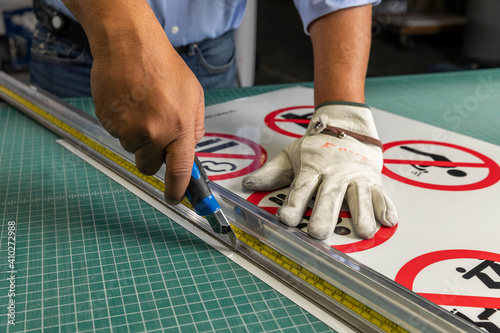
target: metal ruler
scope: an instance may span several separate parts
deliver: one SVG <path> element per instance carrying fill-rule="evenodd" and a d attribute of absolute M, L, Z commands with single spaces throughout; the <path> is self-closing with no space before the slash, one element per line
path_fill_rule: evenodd
<path fill-rule="evenodd" d="M 229 219 L 233 229 L 241 243 L 239 253 L 256 263 L 336 317 L 362 331 L 397 332 L 481 332 L 478 328 L 468 323 L 343 254 L 293 228 L 285 227 L 273 216 L 217 185 L 211 182 L 211 188 Z M 160 176 L 162 169 L 156 176 L 147 176 L 140 173 L 132 161 L 131 156 L 120 147 L 116 140 L 104 131 L 96 119 L 47 94 L 25 85 L 0 72 L 0 97 L 64 138 L 168 206 L 163 200 L 164 183 Z M 206 221 L 194 213 L 186 198 L 181 205 L 169 207 L 199 228 L 229 246 L 226 239 L 213 232 Z"/>

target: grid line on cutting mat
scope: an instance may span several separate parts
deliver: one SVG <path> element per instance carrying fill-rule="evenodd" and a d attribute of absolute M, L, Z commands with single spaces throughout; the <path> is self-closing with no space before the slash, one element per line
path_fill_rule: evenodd
<path fill-rule="evenodd" d="M 214 249 L 57 143 L 58 137 L 5 104 L 0 102 L 0 185 L 3 189 L 0 193 L 0 250 L 4 255 L 0 264 L 2 276 L 8 277 L 10 273 L 7 261 L 7 221 L 16 220 L 16 325 L 7 325 L 7 315 L 0 322 L 0 331 L 15 332 L 139 332 L 144 331 L 195 332 L 296 332 L 300 331 L 331 332 L 330 328 Z M 5 292 L 0 292 L 0 304 L 8 305 L 7 280 L 2 278 Z M 76 99 L 77 107 L 92 107 L 88 99 Z"/>

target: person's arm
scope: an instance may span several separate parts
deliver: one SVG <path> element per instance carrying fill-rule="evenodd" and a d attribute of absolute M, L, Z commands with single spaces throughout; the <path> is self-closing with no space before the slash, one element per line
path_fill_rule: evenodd
<path fill-rule="evenodd" d="M 96 109 L 96 114 L 106 130 L 119 139 L 125 149 L 135 154 L 137 168 L 144 174 L 154 174 L 166 162 L 165 187 L 165 199 L 172 204 L 180 202 L 184 196 L 188 183 L 194 159 L 194 149 L 197 142 L 204 134 L 204 95 L 203 90 L 197 79 L 171 45 L 163 29 L 157 20 L 151 8 L 145 0 L 62 0 L 80 22 L 87 35 L 94 60 L 92 68 L 91 87 Z"/>
<path fill-rule="evenodd" d="M 309 29 L 314 51 L 314 84 L 315 106 L 328 101 L 347 101 L 361 103 L 365 103 L 365 79 L 369 57 L 371 38 L 371 26 L 372 4 L 363 6 L 347 8 L 322 16 L 311 23 Z"/>
<path fill-rule="evenodd" d="M 304 136 L 294 142 L 256 172 L 243 180 L 243 186 L 252 190 L 270 191 L 289 185 L 290 190 L 278 214 L 282 222 L 290 226 L 297 226 L 302 220 L 305 212 L 314 196 L 315 203 L 306 229 L 311 236 L 322 240 L 330 237 L 334 231 L 343 201 L 347 202 L 355 230 L 359 236 L 368 239 L 373 237 L 377 229 L 376 221 L 389 228 L 398 223 L 396 209 L 382 183 L 381 172 L 383 164 L 382 144 L 379 140 L 370 108 L 365 104 L 364 87 L 370 47 L 371 5 L 341 9 L 322 16 L 308 25 L 314 49 L 314 97 L 315 111 Z"/>

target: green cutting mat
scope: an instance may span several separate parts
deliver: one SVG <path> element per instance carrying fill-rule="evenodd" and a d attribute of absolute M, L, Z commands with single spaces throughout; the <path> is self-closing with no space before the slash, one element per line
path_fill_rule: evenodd
<path fill-rule="evenodd" d="M 92 332 L 140 332 L 144 331 L 197 332 L 333 332 L 330 328 L 162 214 L 58 144 L 56 136 L 6 104 L 0 103 L 0 278 L 0 305 L 1 311 L 0 332 Z M 15 325 L 8 325 L 7 313 L 10 269 L 8 259 L 8 221 L 16 221 L 15 276 Z M 89 110 L 93 104 L 87 99 L 71 101 Z"/>

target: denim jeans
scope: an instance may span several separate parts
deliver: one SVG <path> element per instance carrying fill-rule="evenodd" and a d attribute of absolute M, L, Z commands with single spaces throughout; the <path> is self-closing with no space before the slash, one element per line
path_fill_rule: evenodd
<path fill-rule="evenodd" d="M 33 36 L 31 52 L 30 73 L 30 79 L 32 83 L 57 96 L 66 97 L 91 96 L 90 81 L 90 75 L 92 63 L 92 57 L 88 47 L 76 44 L 64 38 L 54 36 L 45 28 L 39 24 Z M 189 45 L 186 52 L 181 54 L 182 58 L 197 77 L 204 89 L 234 87 L 236 83 L 236 61 L 233 31 L 229 31 L 220 37 Z"/>

